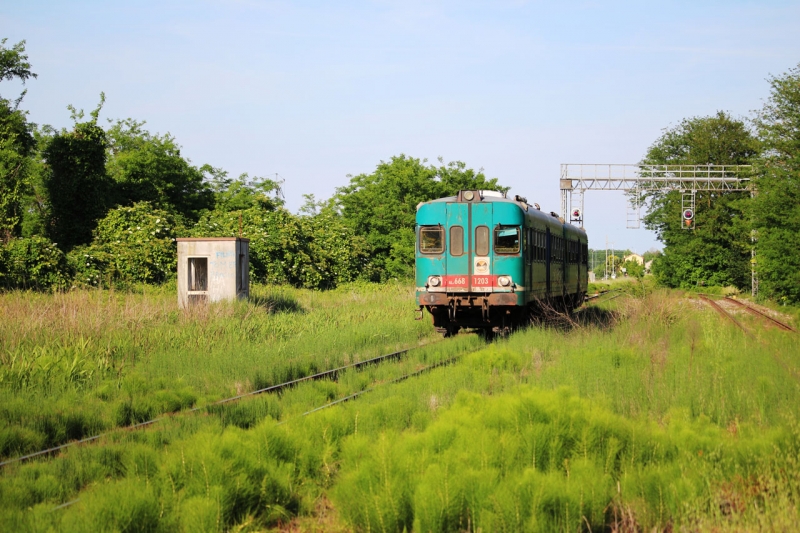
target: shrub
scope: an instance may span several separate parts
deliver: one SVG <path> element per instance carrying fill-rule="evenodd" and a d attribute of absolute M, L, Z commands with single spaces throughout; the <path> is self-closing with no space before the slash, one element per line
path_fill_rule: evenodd
<path fill-rule="evenodd" d="M 43 237 L 35 236 L 28 238 L 13 239 L 4 245 L 0 245 L 0 287 L 8 289 L 27 289 L 44 290 L 63 289 L 67 285 L 70 275 L 67 261 L 63 252 L 53 242 Z"/>
<path fill-rule="evenodd" d="M 275 284 L 288 283 L 297 287 L 322 289 L 333 288 L 339 284 L 357 279 L 364 261 L 366 246 L 362 239 L 354 237 L 353 231 L 349 228 L 334 214 L 324 213 L 311 217 L 298 217 L 281 208 L 269 210 L 260 205 L 239 211 L 213 211 L 206 214 L 191 231 L 193 237 L 228 237 L 239 235 L 241 219 L 241 235 L 250 239 L 250 264 L 252 275 L 256 280 Z"/>
<path fill-rule="evenodd" d="M 155 209 L 147 202 L 141 202 L 129 207 L 120 207 L 112 210 L 99 222 L 94 234 L 94 240 L 90 245 L 76 248 L 69 255 L 69 259 L 76 273 L 75 280 L 77 284 L 94 286 L 109 285 L 125 285 L 133 283 L 162 283 L 175 276 L 177 253 L 175 234 L 182 226 L 175 216 L 165 210 Z"/>

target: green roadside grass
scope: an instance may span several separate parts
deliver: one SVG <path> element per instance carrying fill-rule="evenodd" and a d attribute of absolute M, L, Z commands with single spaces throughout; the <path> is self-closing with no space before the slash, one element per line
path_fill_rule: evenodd
<path fill-rule="evenodd" d="M 427 323 L 413 321 L 413 308 L 407 303 L 414 295 L 406 285 L 378 285 L 362 284 L 324 292 L 255 285 L 251 301 L 227 303 L 185 311 L 177 310 L 175 293 L 167 288 L 146 288 L 140 293 L 120 293 L 105 291 L 79 291 L 56 295 L 18 292 L 0 295 L 0 458 L 12 457 L 195 406 L 410 346 L 436 339 Z"/>
<path fill-rule="evenodd" d="M 261 396 L 194 415 L 172 417 L 147 431 L 114 433 L 98 444 L 68 449 L 56 458 L 7 467 L 0 476 L 0 521 L 11 529 L 40 530 L 205 531 L 287 529 L 294 531 L 419 531 L 790 530 L 796 525 L 800 469 L 800 430 L 797 424 L 800 361 L 796 336 L 767 327 L 750 315 L 737 315 L 756 335 L 752 340 L 696 301 L 678 292 L 646 290 L 580 310 L 569 327 L 551 322 L 488 344 L 471 333 L 428 345 L 400 362 L 345 373 L 337 382 L 307 383 L 278 396 Z M 236 388 L 237 375 L 218 391 L 206 383 L 213 374 L 173 363 L 200 402 Z M 372 325 L 372 332 L 404 331 L 402 321 L 414 324 L 415 342 L 425 341 L 431 325 L 386 312 L 382 322 Z M 357 287 L 337 293 L 320 293 L 337 307 L 369 297 L 371 289 Z M 362 346 L 356 333 L 343 345 L 350 356 L 364 358 L 371 347 L 385 354 L 379 343 Z M 395 384 L 392 380 L 433 363 L 456 357 L 456 362 Z M 352 401 L 304 416 L 306 411 L 364 389 L 374 389 Z M 232 342 L 219 332 L 216 343 L 229 347 Z M 149 399 L 161 389 L 149 388 L 142 395 Z M 299 348 L 288 333 L 283 345 Z M 149 368 L 139 359 L 144 376 Z"/>

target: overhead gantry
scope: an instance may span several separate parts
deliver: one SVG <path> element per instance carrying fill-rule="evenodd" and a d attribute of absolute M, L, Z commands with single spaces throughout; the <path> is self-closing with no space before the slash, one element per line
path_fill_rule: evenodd
<path fill-rule="evenodd" d="M 680 191 L 682 199 L 680 216 L 682 229 L 695 229 L 695 200 L 697 191 L 710 191 L 725 192 L 744 191 L 754 195 L 756 191 L 752 177 L 752 165 L 652 165 L 640 163 L 636 164 L 562 164 L 560 179 L 561 203 L 561 215 L 564 220 L 584 226 L 584 193 L 589 190 L 625 192 L 627 197 L 627 229 L 640 229 L 642 204 L 649 193 L 667 193 L 673 191 Z M 751 236 L 753 246 L 751 252 L 751 291 L 754 298 L 758 292 L 758 283 L 755 251 L 756 235 L 753 229 Z"/>

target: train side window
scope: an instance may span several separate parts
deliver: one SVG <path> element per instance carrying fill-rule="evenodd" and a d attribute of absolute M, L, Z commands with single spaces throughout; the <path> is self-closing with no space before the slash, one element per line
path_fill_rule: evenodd
<path fill-rule="evenodd" d="M 464 251 L 464 232 L 462 226 L 451 226 L 450 231 L 450 255 L 455 256 L 459 256 L 463 255 Z"/>
<path fill-rule="evenodd" d="M 531 228 L 524 228 L 524 243 L 525 241 L 524 250 L 524 254 L 527 264 L 530 264 L 532 261 L 532 250 Z"/>
<path fill-rule="evenodd" d="M 476 255 L 481 256 L 487 256 L 489 253 L 489 228 L 486 226 L 478 226 L 475 230 L 475 251 Z"/>
<path fill-rule="evenodd" d="M 496 253 L 501 254 L 515 254 L 519 253 L 520 247 L 520 228 L 517 226 L 496 226 L 495 231 L 494 248 Z"/>
<path fill-rule="evenodd" d="M 420 230 L 419 248 L 421 253 L 426 254 L 438 254 L 444 252 L 444 230 L 442 226 L 436 225 L 438 226 L 422 226 Z"/>
<path fill-rule="evenodd" d="M 545 261 L 545 256 L 546 249 L 545 238 L 546 234 L 540 231 L 536 231 L 537 249 L 537 255 L 536 259 L 539 261 Z"/>

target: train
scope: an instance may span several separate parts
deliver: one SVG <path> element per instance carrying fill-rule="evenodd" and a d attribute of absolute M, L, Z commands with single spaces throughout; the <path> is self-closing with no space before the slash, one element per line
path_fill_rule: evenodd
<path fill-rule="evenodd" d="M 588 237 L 583 228 L 567 223 L 555 213 L 543 213 L 538 204 L 530 205 L 526 198 L 517 195 L 510 199 L 505 192 L 485 190 L 460 190 L 457 195 L 420 203 L 417 207 L 415 269 L 417 318 L 421 320 L 425 309 L 431 314 L 434 328 L 446 337 L 457 334 L 461 328 L 473 328 L 494 334 L 504 334 L 551 310 L 570 312 L 585 302 L 588 282 Z"/>

